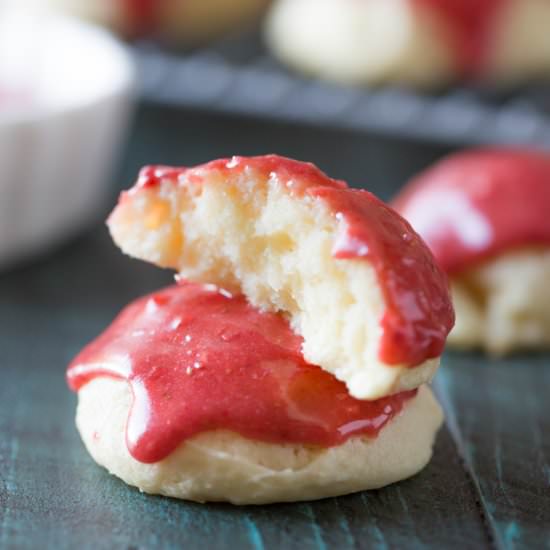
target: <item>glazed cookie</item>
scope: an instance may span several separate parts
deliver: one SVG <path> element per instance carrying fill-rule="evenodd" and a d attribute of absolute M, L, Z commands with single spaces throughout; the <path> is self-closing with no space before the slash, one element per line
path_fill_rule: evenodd
<path fill-rule="evenodd" d="M 145 491 L 194 500 L 224 500 L 241 504 L 312 499 L 380 487 L 417 473 L 428 461 L 443 414 L 425 384 L 435 371 L 454 317 L 445 276 L 436 266 L 428 249 L 403 219 L 368 192 L 355 190 L 329 178 L 312 165 L 274 156 L 224 159 L 193 168 L 148 167 L 142 171 L 135 187 L 122 195 L 108 222 L 115 241 L 129 254 L 178 271 L 178 284 L 139 299 L 123 310 L 110 327 L 75 358 L 68 370 L 68 383 L 79 395 L 77 426 L 93 458 L 114 474 Z"/>
<path fill-rule="evenodd" d="M 481 1 L 423 0 L 277 0 L 268 17 L 266 27 L 267 41 L 273 51 L 281 60 L 306 73 L 345 83 L 393 83 L 424 87 L 438 87 L 458 79 L 486 80 L 500 84 L 514 84 L 531 78 L 550 75 L 550 34 L 547 29 L 550 18 L 550 3 L 546 0 L 487 0 Z"/>
<path fill-rule="evenodd" d="M 144 491 L 200 501 L 225 500 L 240 504 L 313 499 L 379 487 L 413 475 L 428 462 L 436 432 L 442 421 L 441 410 L 426 387 L 373 401 L 359 401 L 348 395 L 344 384 L 319 368 L 305 363 L 301 355 L 300 342 L 281 316 L 259 312 L 244 301 L 212 286 L 183 283 L 138 300 L 126 308 L 105 334 L 83 351 L 69 371 L 70 385 L 80 393 L 76 424 L 90 453 L 97 462 L 128 483 Z"/>
<path fill-rule="evenodd" d="M 313 165 L 273 156 L 225 159 L 190 168 L 145 167 L 133 189 L 123 194 L 108 223 L 113 239 L 126 254 L 175 270 L 186 280 L 212 283 L 233 293 L 244 293 L 251 303 L 262 310 L 280 312 L 288 318 L 293 330 L 304 338 L 303 349 L 305 360 L 320 366 L 346 383 L 351 394 L 360 399 L 375 399 L 397 391 L 413 389 L 430 380 L 436 370 L 454 314 L 447 297 L 447 278 L 436 269 L 430 252 L 407 222 L 367 191 L 351 189 L 343 182 L 332 180 Z"/>
<path fill-rule="evenodd" d="M 409 220 L 431 248 L 437 260 L 451 278 L 453 299 L 457 315 L 457 323 L 449 338 L 449 343 L 457 347 L 482 347 L 495 354 L 501 354 L 520 348 L 548 347 L 550 342 L 550 216 L 550 155 L 524 150 L 500 149 L 470 151 L 454 155 L 440 162 L 414 179 L 394 202 L 396 209 Z"/>

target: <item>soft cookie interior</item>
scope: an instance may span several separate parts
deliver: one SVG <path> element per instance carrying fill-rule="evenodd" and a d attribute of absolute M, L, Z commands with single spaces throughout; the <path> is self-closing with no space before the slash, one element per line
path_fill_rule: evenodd
<path fill-rule="evenodd" d="M 291 191 L 293 184 L 300 185 L 298 180 L 280 182 L 276 173 L 266 174 L 248 167 L 245 171 L 212 170 L 182 174 L 176 182 L 170 177 L 162 179 L 158 185 L 136 189 L 125 194 L 109 220 L 109 226 L 115 242 L 129 255 L 177 270 L 185 279 L 213 283 L 232 292 L 243 292 L 254 306 L 267 310 L 282 312 L 287 316 L 293 329 L 304 338 L 303 353 L 307 361 L 319 365 L 346 383 L 351 394 L 358 398 L 374 399 L 401 390 L 415 388 L 431 378 L 438 366 L 437 357 L 411 369 L 408 365 L 387 365 L 379 359 L 380 322 L 385 310 L 385 303 L 374 268 L 368 261 L 335 259 L 332 251 L 339 229 L 339 218 L 319 199 Z"/>

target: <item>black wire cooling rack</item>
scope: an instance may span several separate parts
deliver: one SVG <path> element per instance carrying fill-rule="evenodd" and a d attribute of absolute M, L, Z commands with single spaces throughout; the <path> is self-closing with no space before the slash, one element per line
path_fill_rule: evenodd
<path fill-rule="evenodd" d="M 132 47 L 138 68 L 141 98 L 147 101 L 177 107 L 192 108 L 328 127 L 349 129 L 444 143 L 451 145 L 482 144 L 518 144 L 550 148 L 550 84 L 542 84 L 506 94 L 485 89 L 457 88 L 433 95 L 395 88 L 350 88 L 302 77 L 281 67 L 264 49 L 258 35 L 254 34 L 221 42 L 209 48 L 185 53 L 173 53 L 152 42 L 138 43 Z"/>

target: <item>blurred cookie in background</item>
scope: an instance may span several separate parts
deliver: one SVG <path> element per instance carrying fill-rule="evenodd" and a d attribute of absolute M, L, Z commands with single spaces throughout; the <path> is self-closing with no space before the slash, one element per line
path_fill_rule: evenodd
<path fill-rule="evenodd" d="M 498 86 L 516 85 L 525 81 L 550 75 L 550 1 L 546 0 L 387 0 L 277 0 L 269 13 L 265 28 L 267 42 L 274 54 L 285 63 L 307 74 L 347 84 L 396 84 L 424 88 L 438 88 L 459 80 L 488 82 Z"/>
<path fill-rule="evenodd" d="M 460 348 L 482 348 L 493 354 L 499 355 L 526 348 L 550 348 L 550 215 L 550 154 L 522 149 L 480 149 L 451 155 L 413 179 L 394 202 L 394 206 L 412 225 L 426 241 L 439 264 L 449 274 L 456 313 L 456 324 L 448 339 L 449 345 Z"/>
<path fill-rule="evenodd" d="M 269 0 L 26 0 L 30 2 L 40 2 L 44 5 L 75 15 L 89 19 L 112 28 L 126 37 L 132 38 L 153 35 L 171 42 L 186 46 L 199 45 L 233 30 L 251 23 L 262 14 Z"/>

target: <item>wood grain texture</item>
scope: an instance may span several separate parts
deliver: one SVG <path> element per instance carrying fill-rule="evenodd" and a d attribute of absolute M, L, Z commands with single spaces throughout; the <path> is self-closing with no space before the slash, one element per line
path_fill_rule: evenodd
<path fill-rule="evenodd" d="M 548 397 L 550 386 L 550 359 L 543 355 L 518 357 L 496 361 L 487 360 L 477 355 L 456 355 L 447 356 L 445 368 L 439 373 L 436 385 L 440 399 L 446 409 L 448 426 L 457 443 L 457 450 L 463 458 L 475 485 L 484 514 L 496 545 L 501 547 L 550 548 L 550 414 L 550 403 Z"/>
<path fill-rule="evenodd" d="M 549 388 L 550 370 L 547 357 L 540 356 L 493 362 L 474 355 L 449 355 L 439 376 L 436 389 L 447 411 L 448 424 L 438 437 L 434 458 L 428 467 L 413 479 L 376 491 L 310 503 L 237 508 L 229 505 L 200 505 L 144 495 L 113 478 L 92 462 L 80 441 L 74 425 L 75 396 L 69 392 L 64 381 L 65 366 L 82 345 L 95 336 L 130 299 L 169 283 L 171 275 L 123 257 L 112 245 L 103 226 L 98 226 L 92 233 L 48 258 L 0 275 L 0 549 L 49 548 L 149 549 L 164 548 L 251 550 L 275 549 L 446 548 L 550 548 Z M 189 164 L 236 152 L 247 154 L 273 151 L 315 161 L 335 175 L 356 182 L 371 182 L 370 188 L 387 199 L 399 182 L 441 153 L 440 149 L 404 146 L 344 133 L 336 134 L 286 126 L 270 126 L 268 134 L 263 123 L 227 120 L 149 109 L 141 114 L 121 181 L 129 181 L 139 165 L 148 162 Z"/>

